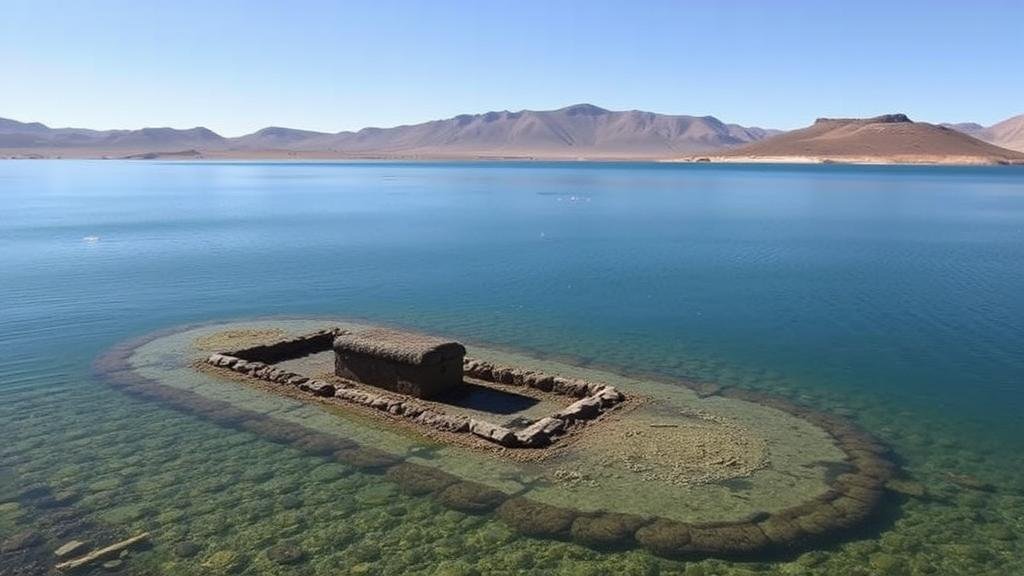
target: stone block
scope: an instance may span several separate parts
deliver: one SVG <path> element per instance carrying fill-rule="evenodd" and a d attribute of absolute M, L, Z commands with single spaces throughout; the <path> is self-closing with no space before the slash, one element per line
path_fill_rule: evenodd
<path fill-rule="evenodd" d="M 335 360 L 335 371 L 338 376 L 395 392 L 422 398 L 432 398 L 462 385 L 465 348 L 461 344 L 429 337 L 386 330 L 369 330 L 362 332 L 340 335 L 334 342 Z"/>
<path fill-rule="evenodd" d="M 469 431 L 475 435 L 503 446 L 511 446 L 515 444 L 516 440 L 514 432 L 506 428 L 484 421 L 474 419 L 470 419 L 469 424 Z"/>

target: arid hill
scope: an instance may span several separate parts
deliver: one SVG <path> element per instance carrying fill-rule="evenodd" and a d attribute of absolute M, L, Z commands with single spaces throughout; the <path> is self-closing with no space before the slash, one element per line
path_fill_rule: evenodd
<path fill-rule="evenodd" d="M 727 161 L 834 162 L 996 164 L 1024 163 L 1024 153 L 1006 149 L 987 143 L 947 127 L 912 121 L 904 114 L 893 114 L 865 119 L 818 119 L 812 126 L 793 131 L 717 154 L 708 159 Z"/>
<path fill-rule="evenodd" d="M 199 155 L 217 157 L 345 157 L 466 158 L 508 157 L 566 159 L 578 158 L 597 159 L 663 159 L 689 153 L 715 151 L 754 142 L 778 132 L 724 123 L 711 116 L 666 115 L 640 111 L 610 111 L 587 103 L 550 111 L 491 112 L 390 128 L 367 128 L 354 132 L 327 133 L 272 127 L 238 138 L 224 138 L 204 128 L 181 130 L 166 128 L 125 131 L 100 131 L 70 128 L 52 129 L 38 123 L 24 123 L 0 119 L 0 156 L 22 153 L 50 156 L 123 156 L 195 150 Z"/>
<path fill-rule="evenodd" d="M 200 127 L 185 130 L 169 128 L 145 128 L 137 130 L 108 130 L 102 131 L 77 128 L 50 128 L 40 123 L 24 123 L 0 118 L 0 148 L 45 149 L 59 149 L 72 150 L 77 149 L 118 150 L 152 152 L 179 150 L 191 148 L 212 149 L 225 146 L 228 140 L 208 129 Z"/>
<path fill-rule="evenodd" d="M 769 135 L 770 131 L 723 123 L 714 117 L 674 116 L 638 111 L 609 111 L 586 103 L 551 111 L 491 112 L 387 129 L 371 128 L 314 139 L 300 144 L 303 149 L 336 150 L 359 154 L 399 154 L 429 156 L 485 156 L 571 158 L 665 158 L 682 153 L 728 148 L 759 140 Z"/>
<path fill-rule="evenodd" d="M 319 138 L 330 136 L 329 133 L 302 130 L 279 127 L 267 127 L 251 134 L 231 139 L 228 147 L 235 149 L 258 150 L 268 150 L 287 149 L 303 142 Z"/>
<path fill-rule="evenodd" d="M 988 127 L 975 123 L 944 124 L 944 125 L 989 143 L 1012 150 L 1024 152 L 1024 113 L 1007 119 Z"/>

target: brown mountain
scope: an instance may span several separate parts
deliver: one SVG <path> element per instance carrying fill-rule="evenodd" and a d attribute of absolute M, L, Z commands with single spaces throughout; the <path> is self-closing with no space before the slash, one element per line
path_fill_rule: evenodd
<path fill-rule="evenodd" d="M 111 130 L 101 131 L 77 128 L 50 128 L 40 123 L 25 123 L 0 118 L 0 148 L 27 149 L 66 149 L 123 150 L 147 152 L 172 151 L 193 148 L 211 149 L 224 146 L 228 140 L 208 129 L 200 127 L 185 130 L 169 128 L 145 128 L 137 130 Z"/>
<path fill-rule="evenodd" d="M 267 150 L 288 149 L 309 140 L 322 137 L 331 136 L 327 133 L 278 127 L 267 127 L 251 134 L 231 139 L 228 147 L 239 149 L 258 150 Z"/>
<path fill-rule="evenodd" d="M 999 164 L 1024 163 L 1024 153 L 1005 149 L 982 141 L 950 128 L 911 120 L 904 114 L 892 114 L 868 119 L 819 119 L 812 126 L 786 133 L 717 154 L 716 159 L 726 160 L 771 161 L 913 163 Z"/>
<path fill-rule="evenodd" d="M 273 127 L 237 138 L 224 138 L 206 129 L 178 130 L 167 128 L 124 131 L 98 131 L 72 128 L 52 129 L 37 123 L 29 124 L 0 119 L 0 153 L 13 154 L 19 151 L 47 155 L 135 155 L 195 149 L 199 155 L 227 157 L 259 156 L 469 158 L 492 157 L 515 157 L 560 159 L 669 158 L 683 154 L 727 149 L 766 138 L 779 132 L 727 124 L 711 116 L 666 115 L 640 111 L 610 111 L 587 103 L 550 111 L 491 112 L 390 128 L 372 128 L 333 134 Z"/>
<path fill-rule="evenodd" d="M 979 139 L 1004 148 L 1024 152 L 1024 113 L 1010 118 L 988 127 L 973 123 L 945 124 L 944 125 Z"/>
<path fill-rule="evenodd" d="M 370 128 L 311 139 L 297 144 L 295 149 L 314 150 L 329 150 L 362 155 L 457 156 L 490 156 L 568 158 L 628 158 L 635 157 L 650 158 L 669 157 L 683 153 L 728 148 L 759 140 L 775 132 L 724 123 L 713 117 L 675 116 L 639 111 L 612 111 L 587 104 L 581 104 L 551 111 L 491 112 L 386 129 Z"/>

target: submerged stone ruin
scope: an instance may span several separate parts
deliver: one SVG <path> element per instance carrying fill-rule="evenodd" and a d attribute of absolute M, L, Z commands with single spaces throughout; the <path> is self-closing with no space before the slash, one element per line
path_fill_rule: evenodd
<path fill-rule="evenodd" d="M 568 540 L 600 550 L 642 547 L 658 555 L 677 558 L 729 557 L 754 559 L 789 554 L 828 545 L 867 528 L 887 502 L 885 484 L 900 473 L 886 447 L 845 418 L 816 411 L 773 396 L 725 386 L 696 394 L 674 383 L 641 382 L 623 386 L 629 394 L 589 377 L 600 372 L 580 369 L 571 377 L 547 371 L 556 364 L 540 362 L 544 371 L 510 367 L 503 359 L 522 358 L 476 349 L 488 358 L 461 358 L 457 368 L 451 364 L 462 353 L 448 342 L 437 360 L 427 360 L 434 346 L 422 340 L 407 349 L 363 348 L 364 337 L 350 327 L 295 333 L 312 322 L 280 323 L 291 334 L 239 349 L 221 345 L 217 353 L 191 347 L 202 337 L 226 332 L 235 324 L 167 331 L 117 347 L 97 361 L 97 370 L 126 392 L 205 417 L 222 425 L 243 429 L 323 458 L 331 458 L 395 484 L 406 493 L 431 497 L 443 506 L 469 514 L 493 514 L 523 535 Z M 704 425 L 670 407 L 685 404 L 713 410 L 728 420 L 748 414 L 749 435 L 692 436 L 713 465 L 726 472 L 738 464 L 715 460 L 716 442 L 750 443 L 758 434 L 769 434 L 763 449 L 772 466 L 752 466 L 695 483 L 668 481 L 644 469 L 630 469 L 644 460 L 620 460 L 608 442 L 588 443 L 589 434 L 628 439 Z M 448 372 L 462 373 L 461 383 L 449 382 L 450 386 L 522 392 L 544 400 L 527 412 L 535 416 L 514 426 L 480 417 L 480 412 L 438 408 L 443 393 L 425 398 L 395 392 L 392 387 L 399 377 L 420 387 L 399 389 L 425 391 L 438 375 L 406 370 L 405 365 L 437 368 L 448 361 Z M 499 450 L 484 453 L 457 443 L 430 447 L 431 458 L 421 458 L 424 448 L 402 435 L 388 433 L 387 420 L 479 440 Z M 339 352 L 365 355 L 357 371 L 335 357 L 325 373 L 303 374 L 298 362 Z M 324 403 L 380 415 L 382 422 L 348 421 L 342 415 L 315 408 Z M 503 459 L 504 454 L 551 452 L 550 459 L 527 463 Z M 308 410 L 274 408 L 275 397 L 309 401 Z M 383 362 L 363 381 L 366 363 Z M 720 482 L 730 477 L 742 480 L 738 488 Z M 583 475 L 565 470 L 583 462 Z M 555 398 L 561 407 L 542 416 Z M 225 380 L 257 384 L 253 387 L 226 384 Z M 631 400 L 647 399 L 639 408 L 629 408 Z M 617 385 L 627 378 L 605 375 Z M 819 472 L 808 471 L 827 457 Z M 729 495 L 736 489 L 744 490 L 737 500 Z"/>
<path fill-rule="evenodd" d="M 595 419 L 625 400 L 624 395 L 612 386 L 575 379 L 562 378 L 532 371 L 503 367 L 465 357 L 465 347 L 458 343 L 419 335 L 387 330 L 349 331 L 328 329 L 257 346 L 211 354 L 206 360 L 207 364 L 271 383 L 291 387 L 314 396 L 367 407 L 429 427 L 447 432 L 469 434 L 508 448 L 541 448 L 566 435 L 581 423 Z M 435 406 L 428 406 L 415 400 L 435 398 L 464 386 L 464 373 L 480 383 L 526 386 L 550 394 L 577 399 L 549 416 L 538 419 L 518 431 L 482 419 L 447 413 Z M 275 363 L 312 354 L 333 349 L 336 382 L 330 382 L 274 367 Z M 379 393 L 356 385 L 365 384 L 387 391 Z"/>

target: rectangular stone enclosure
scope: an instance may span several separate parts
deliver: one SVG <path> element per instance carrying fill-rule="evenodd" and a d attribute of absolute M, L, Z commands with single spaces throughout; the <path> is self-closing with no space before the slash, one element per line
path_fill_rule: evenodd
<path fill-rule="evenodd" d="M 463 384 L 463 361 L 466 351 L 465 347 L 459 343 L 420 335 L 377 329 L 340 334 L 334 339 L 335 373 L 339 377 L 379 387 L 394 392 L 424 399 L 433 398 Z"/>

